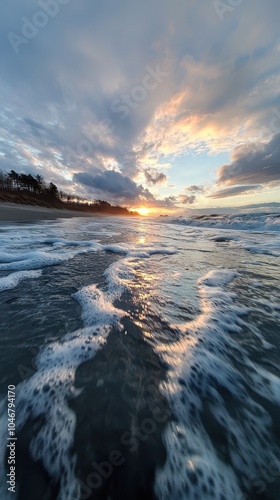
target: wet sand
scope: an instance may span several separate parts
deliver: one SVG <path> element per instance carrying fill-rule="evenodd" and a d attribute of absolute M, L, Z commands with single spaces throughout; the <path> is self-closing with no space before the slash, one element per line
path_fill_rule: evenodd
<path fill-rule="evenodd" d="M 61 218 L 84 217 L 90 217 L 97 214 L 87 212 L 59 209 L 17 204 L 2 202 L 4 203 L 0 203 L 0 222 L 25 222 L 37 220 L 49 220 Z"/>

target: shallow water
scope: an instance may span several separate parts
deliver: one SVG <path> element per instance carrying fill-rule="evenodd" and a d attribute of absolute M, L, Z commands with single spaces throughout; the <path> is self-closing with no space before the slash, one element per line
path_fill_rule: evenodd
<path fill-rule="evenodd" d="M 280 400 L 279 360 L 280 306 L 279 270 L 280 238 L 277 217 L 261 218 L 258 231 L 257 216 L 247 217 L 238 230 L 236 217 L 232 230 L 227 219 L 223 230 L 221 220 L 188 224 L 179 220 L 103 218 L 63 220 L 30 224 L 8 224 L 0 226 L 0 309 L 1 319 L 0 382 L 1 404 L 0 436 L 1 442 L 1 499 L 16 498 L 21 500 L 62 499 L 202 499 L 278 499 L 280 488 L 280 440 L 279 436 Z M 16 385 L 16 495 L 7 491 L 7 385 Z"/>

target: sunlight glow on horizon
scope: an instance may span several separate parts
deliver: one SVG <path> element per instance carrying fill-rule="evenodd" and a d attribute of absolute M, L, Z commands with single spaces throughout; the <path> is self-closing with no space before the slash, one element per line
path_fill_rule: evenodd
<path fill-rule="evenodd" d="M 137 209 L 137 211 L 140 215 L 145 216 L 149 215 L 150 213 L 150 209 L 146 207 L 141 207 Z"/>

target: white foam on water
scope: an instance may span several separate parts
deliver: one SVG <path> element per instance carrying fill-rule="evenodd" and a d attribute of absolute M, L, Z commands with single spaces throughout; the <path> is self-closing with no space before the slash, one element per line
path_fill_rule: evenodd
<path fill-rule="evenodd" d="M 185 332 L 178 341 L 170 345 L 160 345 L 157 350 L 169 366 L 167 383 L 162 385 L 162 389 L 168 400 L 175 418 L 168 426 L 164 437 L 167 453 L 167 460 L 163 468 L 157 471 L 155 492 L 160 500 L 195 499 L 241 499 L 250 486 L 249 477 L 258 477 L 260 470 L 265 470 L 269 464 L 280 459 L 279 451 L 271 436 L 272 420 L 266 409 L 251 394 L 260 394 L 271 402 L 280 404 L 280 392 L 279 379 L 251 362 L 245 351 L 234 339 L 235 333 L 240 333 L 246 308 L 239 306 L 236 301 L 236 296 L 228 287 L 237 274 L 226 270 L 217 270 L 209 273 L 198 281 L 198 288 L 201 301 L 201 314 L 193 321 L 185 325 Z M 233 356 L 244 369 L 244 374 L 238 369 L 233 361 Z M 217 450 L 217 438 L 220 434 L 221 450 Z M 216 436 L 214 445 L 211 438 L 211 430 Z"/>
<path fill-rule="evenodd" d="M 237 232 L 238 236 L 233 236 L 225 234 L 223 230 L 220 230 L 219 234 L 214 236 L 210 236 L 210 240 L 217 243 L 221 243 L 228 242 L 229 246 L 235 248 L 239 248 L 246 251 L 254 254 L 265 255 L 276 257 L 280 256 L 280 233 L 262 233 L 261 239 L 260 236 L 254 232 L 248 231 L 242 233 L 239 231 Z M 208 232 L 212 230 L 210 230 L 204 230 Z"/>
<path fill-rule="evenodd" d="M 168 399 L 177 421 L 169 425 L 165 438 L 167 453 L 167 462 L 163 470 L 158 472 L 156 490 L 160 499 L 195 498 L 239 499 L 241 489 L 246 488 L 246 478 L 277 454 L 273 446 L 268 451 L 269 434 L 271 419 L 264 409 L 249 396 L 246 387 L 246 380 L 254 392 L 277 404 L 279 387 L 277 380 L 267 371 L 260 373 L 255 365 L 251 364 L 243 349 L 234 341 L 234 336 L 240 333 L 244 323 L 243 316 L 249 310 L 238 305 L 230 284 L 237 273 L 220 269 L 199 280 L 198 287 L 201 299 L 201 313 L 195 321 L 185 324 L 180 340 L 169 346 L 163 346 L 157 350 L 169 365 L 168 383 L 162 388 Z M 103 245 L 96 241 L 70 240 L 49 236 L 31 237 L 27 232 L 26 237 L 15 237 L 12 260 L 4 247 L 2 263 L 17 271 L 37 269 L 49 265 L 60 264 L 80 253 L 93 251 L 112 252 L 121 255 L 121 259 L 110 266 L 105 273 L 107 285 L 106 291 L 102 291 L 93 284 L 80 290 L 73 296 L 81 305 L 85 328 L 69 334 L 60 341 L 52 344 L 42 350 L 37 361 L 38 371 L 28 380 L 16 388 L 20 405 L 18 429 L 29 419 L 41 415 L 46 419 L 39 432 L 32 437 L 31 450 L 33 457 L 42 459 L 46 469 L 53 478 L 62 478 L 60 500 L 78 497 L 79 485 L 74 473 L 75 459 L 70 452 L 73 441 L 76 421 L 74 413 L 69 409 L 68 400 L 75 396 L 74 382 L 76 369 L 81 363 L 94 357 L 98 350 L 104 346 L 113 324 L 118 328 L 125 313 L 113 305 L 135 276 L 135 269 L 138 262 L 155 254 L 172 255 L 178 250 L 160 243 L 154 246 L 134 243 L 107 244 Z M 212 421 L 226 433 L 230 460 L 227 465 L 220 456 L 201 420 L 202 407 L 207 402 Z M 216 387 L 221 387 L 232 396 L 240 413 L 238 420 L 229 409 L 226 400 Z M 235 367 L 230 357 L 234 352 L 247 373 L 247 381 Z M 0 431 L 5 443 L 7 422 L 2 412 Z M 239 236 L 235 238 L 228 238 L 229 245 L 240 245 L 245 240 Z M 208 239 L 210 230 L 199 229 L 199 236 L 205 233 Z"/>
<path fill-rule="evenodd" d="M 104 245 L 94 242 L 68 242 L 55 238 L 42 240 L 41 244 L 50 245 L 50 251 L 42 250 L 34 250 L 27 252 L 19 252 L 12 256 L 2 255 L 1 269 L 27 269 L 59 264 L 81 252 L 88 251 L 111 251 L 123 255 L 122 259 L 109 266 L 105 273 L 108 291 L 102 291 L 95 285 L 86 286 L 73 295 L 82 307 L 82 317 L 85 327 L 75 332 L 68 334 L 62 339 L 43 348 L 36 361 L 37 370 L 31 378 L 18 385 L 16 389 L 17 399 L 17 432 L 30 420 L 41 417 L 43 421 L 39 431 L 34 432 L 30 446 L 30 451 L 34 460 L 41 460 L 49 475 L 56 481 L 61 481 L 60 486 L 59 500 L 68 500 L 72 498 L 79 498 L 79 483 L 75 476 L 75 457 L 71 456 L 70 450 L 73 444 L 76 421 L 75 415 L 68 405 L 68 400 L 76 396 L 75 383 L 75 374 L 79 365 L 94 357 L 100 348 L 104 346 L 113 326 L 120 330 L 120 321 L 127 313 L 114 306 L 114 301 L 120 297 L 126 286 L 127 281 L 133 276 L 133 263 L 136 257 L 147 258 L 157 253 L 164 254 L 172 254 L 176 251 L 168 247 L 156 248 L 136 244 Z M 7 435 L 7 416 L 3 411 L 0 421 L 0 441 L 5 443 Z M 5 467 L 3 466 L 0 473 L 0 496 L 5 499 L 6 489 Z M 14 280 L 30 276 L 39 276 L 40 271 L 21 271 L 14 273 Z M 1 463 L 4 463 L 4 446 L 0 454 Z M 53 246 L 63 244 L 64 248 L 58 251 Z M 5 400 L 0 403 L 5 408 Z M 78 251 L 70 249 L 76 246 Z M 70 250 L 64 250 L 67 245 Z"/>
<path fill-rule="evenodd" d="M 6 252 L 0 253 L 0 271 L 13 270 L 26 270 L 37 269 L 49 266 L 58 265 L 68 260 L 72 259 L 76 256 L 84 253 L 100 251 L 104 248 L 98 242 L 90 241 L 91 242 L 77 241 L 71 242 L 59 240 L 51 240 L 53 241 L 47 240 L 42 242 L 38 241 L 36 243 L 37 246 L 43 243 L 50 246 L 41 250 L 36 248 L 37 249 L 26 251 L 11 251 L 8 255 Z"/>
<path fill-rule="evenodd" d="M 121 243 L 118 244 L 103 245 L 103 250 L 112 252 L 126 255 L 130 257 L 141 258 L 147 258 L 153 255 L 159 254 L 168 255 L 172 255 L 178 252 L 176 248 L 164 245 L 160 248 L 152 246 L 146 245 L 129 244 Z"/>
<path fill-rule="evenodd" d="M 198 280 L 198 286 L 202 289 L 203 286 L 208 287 L 214 287 L 219 288 L 224 286 L 231 282 L 238 274 L 238 273 L 234 271 L 224 270 L 212 270 L 204 277 Z M 208 293 L 209 292 L 208 288 L 205 288 L 204 292 Z M 210 294 L 214 293 L 212 289 L 210 289 Z M 219 290 L 216 292 L 219 293 Z"/>
<path fill-rule="evenodd" d="M 76 370 L 80 364 L 94 357 L 99 349 L 103 347 L 113 325 L 120 329 L 119 321 L 127 313 L 114 307 L 108 294 L 98 289 L 94 284 L 83 288 L 74 295 L 81 305 L 85 328 L 67 335 L 60 341 L 50 344 L 42 350 L 36 361 L 37 371 L 29 380 L 23 382 L 16 387 L 17 401 L 17 430 L 19 431 L 27 421 L 42 416 L 44 421 L 38 433 L 34 433 L 30 446 L 30 451 L 34 460 L 41 460 L 45 468 L 53 479 L 61 482 L 59 500 L 68 500 L 72 498 L 79 498 L 79 483 L 75 477 L 75 457 L 71 457 L 70 450 L 73 443 L 76 421 L 75 415 L 66 403 L 77 394 L 74 386 Z M 1 442 L 6 442 L 7 417 L 2 414 L 0 425 Z M 5 495 L 6 486 L 0 493 Z M 4 460 L 4 454 L 0 459 Z"/>
<path fill-rule="evenodd" d="M 134 259 L 127 257 L 118 261 L 112 265 L 107 268 L 104 274 L 106 277 L 106 281 L 108 285 L 108 290 L 112 297 L 116 297 L 120 296 L 123 291 L 128 287 L 130 282 L 133 278 L 135 274 L 133 267 Z"/>
<path fill-rule="evenodd" d="M 76 369 L 82 363 L 92 358 L 104 344 L 107 332 L 105 325 L 101 328 L 86 328 L 75 332 L 67 339 L 54 343 L 42 350 L 37 360 L 37 371 L 29 380 L 22 383 L 16 388 L 17 406 L 17 430 L 19 431 L 28 420 L 40 417 L 44 419 L 39 432 L 34 432 L 30 446 L 30 451 L 34 460 L 41 460 L 44 466 L 52 478 L 61 481 L 60 499 L 79 498 L 78 494 L 79 488 L 74 474 L 75 458 L 69 455 L 69 451 L 73 443 L 76 419 L 74 413 L 69 409 L 67 401 L 75 396 L 74 382 Z M 3 442 L 6 440 L 5 429 L 7 422 L 6 416 L 3 416 L 0 426 Z"/>
<path fill-rule="evenodd" d="M 97 288 L 96 285 L 91 285 L 84 288 L 73 295 L 74 298 L 79 301 L 82 307 L 82 318 L 85 325 L 89 326 L 95 323 L 102 325 L 111 325 L 119 322 L 122 317 L 126 315 L 125 311 L 114 307 L 112 302 L 116 297 L 111 295 L 108 293 L 106 294 Z"/>
<path fill-rule="evenodd" d="M 180 233 L 188 236 L 192 233 L 190 231 L 193 226 L 197 226 L 197 233 L 192 235 L 193 241 L 197 246 L 199 239 L 213 243 L 226 245 L 230 248 L 237 249 L 259 255 L 275 257 L 280 257 L 280 214 L 276 214 L 272 217 L 260 214 L 250 214 L 237 215 L 199 218 L 192 217 L 188 219 L 180 217 L 180 218 L 166 220 L 162 223 L 165 225 L 169 222 L 169 227 L 173 228 L 173 233 L 177 234 L 176 227 L 181 227 Z M 180 234 L 180 242 L 184 241 Z M 211 246 L 212 250 L 217 248 Z M 188 250 L 184 246 L 183 250 Z M 259 228 L 259 231 L 254 230 Z M 271 220 L 274 221 L 272 225 Z"/>
<path fill-rule="evenodd" d="M 16 287 L 22 280 L 28 279 L 32 279 L 40 277 L 42 275 L 42 271 L 40 270 L 35 270 L 33 271 L 20 271 L 13 273 L 12 273 L 5 277 L 0 278 L 0 292 L 6 290 L 12 289 Z"/>
<path fill-rule="evenodd" d="M 37 250 L 16 255 L 13 261 L 0 264 L 0 270 L 6 271 L 7 270 L 25 270 L 38 269 L 44 267 L 56 265 L 60 264 L 76 256 L 79 252 L 71 251 L 73 252 L 57 251 L 49 252 Z"/>
<path fill-rule="evenodd" d="M 64 262 L 84 253 L 101 251 L 112 252 L 122 255 L 140 258 L 147 258 L 155 254 L 165 254 L 170 255 L 176 253 L 177 250 L 172 247 L 166 246 L 162 248 L 157 248 L 146 245 L 134 244 L 101 244 L 97 241 L 92 240 L 88 241 L 78 240 L 67 240 L 60 238 L 38 238 L 36 239 L 25 239 L 23 244 L 19 245 L 18 249 L 13 248 L 9 253 L 4 251 L 0 252 L 0 271 L 6 271 L 11 270 L 18 271 L 39 269 L 44 267 L 62 264 Z M 27 245 L 36 247 L 26 251 Z"/>

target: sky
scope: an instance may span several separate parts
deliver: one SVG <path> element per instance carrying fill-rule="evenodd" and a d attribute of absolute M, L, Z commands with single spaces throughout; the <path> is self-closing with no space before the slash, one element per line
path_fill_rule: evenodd
<path fill-rule="evenodd" d="M 76 193 L 88 199 L 101 199 L 130 207 L 153 207 L 159 211 L 236 207 L 280 201 L 280 4 L 279 0 L 108 0 L 8 0 L 2 10 L 0 21 L 1 42 L 0 47 L 0 170 L 39 174 L 66 192 Z"/>

